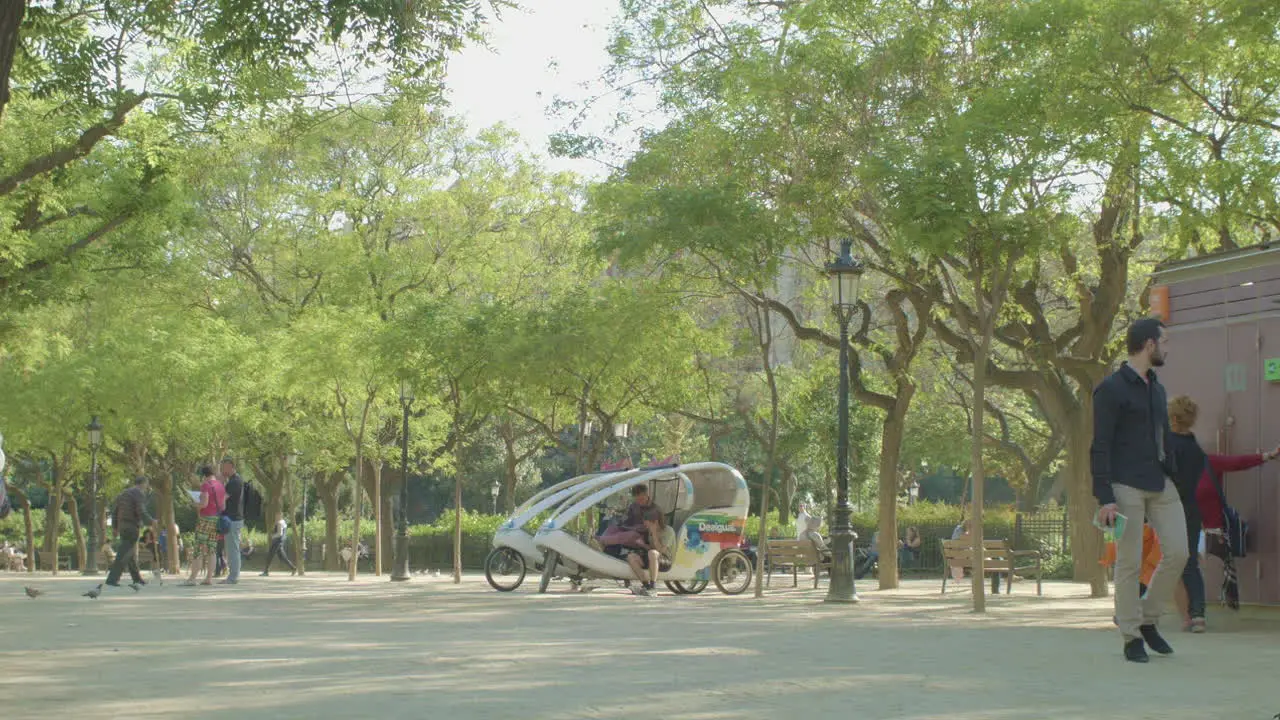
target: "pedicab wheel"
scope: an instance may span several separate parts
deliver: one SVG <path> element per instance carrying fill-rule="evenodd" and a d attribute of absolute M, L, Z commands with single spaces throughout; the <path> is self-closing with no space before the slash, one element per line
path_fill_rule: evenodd
<path fill-rule="evenodd" d="M 730 548 L 722 551 L 715 559 L 712 566 L 712 578 L 717 588 L 724 594 L 733 595 L 741 594 L 749 588 L 753 573 L 751 561 L 745 553 L 736 548 Z"/>
<path fill-rule="evenodd" d="M 559 558 L 559 553 L 555 551 L 549 550 L 545 554 L 543 571 L 539 585 L 539 593 L 546 593 L 554 574 Z"/>
<path fill-rule="evenodd" d="M 493 549 L 488 555 L 485 562 L 485 576 L 490 585 L 496 590 L 502 592 L 509 592 L 515 590 L 522 584 L 527 572 L 526 562 L 522 554 L 513 548 L 507 547 L 499 547 Z"/>
<path fill-rule="evenodd" d="M 686 583 L 681 581 L 673 581 L 668 584 L 676 594 L 693 595 L 701 593 L 709 585 L 709 581 L 704 579 L 696 579 L 691 582 Z"/>

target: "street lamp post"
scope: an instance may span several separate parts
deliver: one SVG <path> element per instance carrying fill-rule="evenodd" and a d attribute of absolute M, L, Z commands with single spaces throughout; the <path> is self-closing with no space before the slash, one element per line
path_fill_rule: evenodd
<path fill-rule="evenodd" d="M 832 528 L 833 563 L 826 602 L 837 603 L 854 603 L 858 601 L 855 589 L 853 566 L 853 533 L 849 500 L 848 456 L 849 447 L 849 324 L 857 308 L 859 284 L 863 271 L 863 264 L 851 256 L 851 241 L 843 240 L 840 256 L 826 268 L 830 281 L 833 305 L 840 327 L 838 404 L 837 491 L 837 501 Z"/>
<path fill-rule="evenodd" d="M 415 399 L 413 388 L 409 380 L 402 380 L 400 388 L 400 401 L 403 410 L 402 429 L 402 473 L 397 520 L 397 529 L 394 547 L 394 565 L 391 580 L 395 582 L 403 582 L 410 580 L 408 524 L 407 516 L 409 499 L 408 487 L 409 473 L 408 455 L 409 439 L 409 418 L 410 408 Z"/>
<path fill-rule="evenodd" d="M 497 503 L 500 491 L 500 486 L 498 482 L 494 481 L 491 487 L 492 509 L 492 514 L 497 515 Z"/>
<path fill-rule="evenodd" d="M 88 525 L 86 566 L 82 570 L 83 575 L 90 576 L 98 574 L 97 561 L 97 526 L 98 522 L 97 505 L 98 483 L 98 465 L 97 456 L 103 439 L 103 428 L 95 414 L 86 428 L 91 452 L 91 468 L 89 506 L 90 519 Z"/>
<path fill-rule="evenodd" d="M 300 512 L 297 519 L 295 534 L 295 542 L 294 546 L 295 564 L 299 576 L 305 576 L 305 544 L 306 540 L 305 511 L 306 496 L 305 479 L 299 470 L 300 454 L 295 448 L 288 456 L 289 468 L 298 483 L 300 496 Z"/>

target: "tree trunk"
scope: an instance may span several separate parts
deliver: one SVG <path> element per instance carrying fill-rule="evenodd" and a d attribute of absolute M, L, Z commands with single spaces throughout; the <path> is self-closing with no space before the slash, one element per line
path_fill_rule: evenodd
<path fill-rule="evenodd" d="M 357 573 L 359 543 L 360 539 L 363 490 L 362 486 L 363 464 L 363 436 L 357 440 L 356 475 L 352 492 L 352 504 L 354 516 L 353 531 L 351 542 L 351 554 L 348 564 L 348 581 L 354 581 Z"/>
<path fill-rule="evenodd" d="M 317 476 L 316 487 L 320 498 L 325 508 L 326 518 L 326 529 L 324 564 L 325 571 L 338 571 L 341 567 L 339 533 L 339 495 L 341 480 L 339 473 L 334 473 L 334 477 L 322 480 Z"/>
<path fill-rule="evenodd" d="M 461 580 L 462 566 L 461 546 L 462 536 L 461 521 L 462 503 L 462 490 L 461 475 L 456 475 L 455 480 L 455 491 L 454 495 L 455 511 L 455 521 L 453 551 L 453 576 L 455 584 L 459 584 Z"/>
<path fill-rule="evenodd" d="M 775 470 L 779 417 L 779 395 L 771 357 L 772 335 L 769 309 L 756 308 L 758 339 L 767 383 L 770 393 L 770 426 L 765 470 L 760 505 L 760 523 L 757 542 L 757 554 L 762 560 L 767 549 L 768 527 L 769 493 L 772 476 Z M 763 574 L 764 563 L 759 563 L 761 571 L 756 573 L 754 595 L 758 599 L 763 597 Z"/>
<path fill-rule="evenodd" d="M 166 561 L 164 570 L 175 575 L 181 573 L 181 560 L 178 548 L 178 537 L 175 506 L 174 499 L 175 495 L 172 480 L 170 480 L 168 490 L 161 496 L 157 497 L 157 511 L 160 526 L 166 530 L 164 552 Z M 159 561 L 157 557 L 157 568 Z"/>
<path fill-rule="evenodd" d="M 507 444 L 504 461 L 504 507 L 508 515 L 513 514 L 515 507 L 515 491 L 518 478 L 518 461 L 513 444 Z"/>
<path fill-rule="evenodd" d="M 1092 431 L 1092 394 L 1082 392 L 1081 408 L 1075 415 L 1068 431 L 1066 461 L 1062 471 L 1067 474 L 1068 509 L 1070 542 L 1072 552 L 1074 580 L 1089 582 L 1092 597 L 1105 597 L 1110 593 L 1105 572 L 1100 562 L 1103 548 L 1102 535 L 1092 524 L 1096 503 L 1092 489 L 1092 477 L 1089 462 Z"/>
<path fill-rule="evenodd" d="M 720 425 L 713 425 L 710 429 L 708 435 L 708 457 L 710 462 L 720 462 L 719 440 L 723 435 Z"/>
<path fill-rule="evenodd" d="M 68 493 L 66 497 L 67 511 L 71 518 L 77 553 L 77 567 L 82 570 L 87 567 L 87 548 L 85 538 L 83 534 L 79 517 L 78 505 L 73 493 Z"/>
<path fill-rule="evenodd" d="M 790 511 L 793 504 L 796 487 L 796 477 L 794 471 L 788 466 L 783 466 L 782 471 L 783 479 L 779 510 L 780 516 L 780 524 L 785 526 L 790 523 L 791 519 Z"/>
<path fill-rule="evenodd" d="M 31 505 L 26 493 L 19 489 L 11 487 L 7 489 L 11 496 L 15 498 L 23 511 L 26 541 L 26 569 L 28 573 L 35 573 L 36 552 L 34 526 L 31 514 Z"/>
<path fill-rule="evenodd" d="M 380 535 L 382 542 L 382 547 L 387 548 L 392 548 L 393 552 L 384 555 L 384 560 L 386 563 L 385 571 L 393 571 L 394 555 L 394 542 L 395 526 L 396 524 L 394 520 L 388 522 L 384 522 Z M 384 518 L 394 518 L 393 500 L 389 492 L 381 501 Z"/>
<path fill-rule="evenodd" d="M 49 497 L 46 507 L 45 525 L 42 551 L 46 553 L 56 553 L 59 536 L 61 531 L 62 507 L 65 502 L 65 476 L 63 467 L 55 456 L 53 468 L 54 479 L 52 485 L 49 489 Z"/>
<path fill-rule="evenodd" d="M 4 111 L 10 99 L 10 78 L 15 57 L 21 44 L 20 31 L 28 0 L 4 0 L 0 5 L 0 119 L 2 119 Z"/>
<path fill-rule="evenodd" d="M 985 476 L 982 453 L 983 448 L 987 370 L 986 364 L 990 355 L 992 333 L 985 327 L 974 362 L 973 390 L 974 394 L 971 440 L 972 496 L 971 522 L 972 558 L 973 569 L 972 576 L 973 610 L 979 613 L 985 612 L 984 530 L 983 511 Z M 984 320 L 984 325 L 994 326 L 994 317 L 989 322 Z M 982 313 L 982 303 L 979 299 L 978 308 Z M 988 311 L 993 317 L 997 308 Z"/>
<path fill-rule="evenodd" d="M 879 588 L 885 590 L 899 587 L 899 575 L 897 545 L 897 518 L 899 479 L 899 465 L 905 426 L 905 420 L 915 389 L 913 384 L 899 381 L 896 401 L 886 412 L 882 425 L 881 452 L 878 473 L 879 498 L 878 505 L 878 544 Z"/>
<path fill-rule="evenodd" d="M 375 509 L 375 536 L 374 559 L 375 576 L 381 576 L 383 565 L 383 516 L 382 477 L 383 461 L 379 458 L 373 462 L 374 490 L 372 499 Z"/>

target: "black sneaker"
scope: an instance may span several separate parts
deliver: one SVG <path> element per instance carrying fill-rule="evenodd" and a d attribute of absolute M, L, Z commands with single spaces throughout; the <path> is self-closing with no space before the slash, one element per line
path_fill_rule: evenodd
<path fill-rule="evenodd" d="M 1173 649 L 1158 632 L 1155 625 L 1142 625 L 1139 629 L 1142 636 L 1148 646 L 1155 652 L 1162 655 L 1170 655 L 1174 653 Z"/>
<path fill-rule="evenodd" d="M 642 585 L 646 591 L 653 592 L 656 587 L 655 583 L 651 582 L 646 582 Z"/>
<path fill-rule="evenodd" d="M 1149 657 L 1145 649 L 1143 640 L 1140 638 L 1135 638 L 1125 642 L 1124 649 L 1124 653 L 1126 660 L 1138 663 L 1149 663 Z"/>
<path fill-rule="evenodd" d="M 267 571 L 262 571 L 264 572 L 260 573 L 260 576 L 267 577 L 269 576 L 269 572 Z"/>

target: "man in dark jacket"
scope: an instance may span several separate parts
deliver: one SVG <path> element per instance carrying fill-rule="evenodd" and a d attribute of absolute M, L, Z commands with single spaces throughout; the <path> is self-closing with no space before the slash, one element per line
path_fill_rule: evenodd
<path fill-rule="evenodd" d="M 120 578 L 127 565 L 133 584 L 146 585 L 137 565 L 136 556 L 138 539 L 143 526 L 154 526 L 155 522 L 146 509 L 146 498 L 149 487 L 148 479 L 144 476 L 138 476 L 131 487 L 117 497 L 113 506 L 113 515 L 112 528 L 119 541 L 115 558 L 107 576 L 106 584 L 118 588 Z"/>
<path fill-rule="evenodd" d="M 225 550 L 228 567 L 228 576 L 220 583 L 225 584 L 237 584 L 240 575 L 242 560 L 240 545 L 242 532 L 244 525 L 244 494 L 245 486 L 243 480 L 236 470 L 236 465 L 230 457 L 221 462 L 221 471 L 226 492 L 226 501 L 224 513 L 230 520 L 230 527 L 225 534 Z"/>
<path fill-rule="evenodd" d="M 1100 505 L 1099 522 L 1114 527 L 1118 514 L 1126 518 L 1124 533 L 1116 541 L 1115 606 L 1117 623 L 1123 637 L 1125 658 L 1136 663 L 1149 661 L 1144 642 L 1159 654 L 1172 654 L 1173 650 L 1157 631 L 1158 618 L 1170 600 L 1188 557 L 1187 535 L 1182 505 L 1171 477 L 1173 469 L 1166 450 L 1170 432 L 1166 394 L 1153 369 L 1165 363 L 1163 323 L 1153 317 L 1134 322 L 1127 334 L 1128 361 L 1100 383 L 1093 393 L 1094 429 L 1091 456 L 1094 493 Z M 1145 593 L 1139 594 L 1144 516 L 1154 529 L 1161 544 L 1162 558 Z"/>

